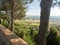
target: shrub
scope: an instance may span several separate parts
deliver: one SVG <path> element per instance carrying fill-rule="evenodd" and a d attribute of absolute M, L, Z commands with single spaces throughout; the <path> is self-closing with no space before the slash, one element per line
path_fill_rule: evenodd
<path fill-rule="evenodd" d="M 58 45 L 58 34 L 57 29 L 50 28 L 49 35 L 48 33 L 46 45 Z"/>
<path fill-rule="evenodd" d="M 24 39 L 29 45 L 35 45 L 35 43 L 32 38 L 28 35 L 29 36 L 25 36 Z"/>
<path fill-rule="evenodd" d="M 59 43 L 58 41 L 59 44 L 57 45 L 60 45 L 60 35 L 59 34 L 58 39 Z"/>

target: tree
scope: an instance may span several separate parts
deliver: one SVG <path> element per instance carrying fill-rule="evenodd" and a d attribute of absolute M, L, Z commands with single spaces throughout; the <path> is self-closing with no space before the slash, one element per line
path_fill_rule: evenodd
<path fill-rule="evenodd" d="M 14 13 L 14 10 L 16 7 L 14 7 L 15 6 L 15 3 L 20 4 L 20 5 L 18 5 L 18 8 L 22 9 L 22 11 L 20 10 L 20 13 L 19 14 L 25 14 L 25 11 L 24 11 L 25 8 L 23 8 L 25 6 L 25 4 L 27 4 L 29 2 L 31 3 L 32 0 L 19 0 L 17 1 L 17 0 L 12 0 L 12 2 L 10 2 L 10 5 L 11 5 L 10 11 L 11 11 L 11 31 L 13 31 L 13 18 L 14 18 L 14 14 L 13 13 Z M 21 5 L 21 6 L 20 5 Z M 24 12 L 23 11 L 24 11 Z M 23 13 L 22 13 L 23 12 Z"/>
<path fill-rule="evenodd" d="M 0 18 L 0 25 L 1 23 L 1 16 Z M 0 17 L 1 15 L 1 10 L 0 11 Z M 0 4 L 0 9 L 1 9 L 1 5 Z"/>
<path fill-rule="evenodd" d="M 2 2 L 3 6 L 2 7 L 4 11 L 8 12 L 7 11 L 9 10 L 10 11 L 10 15 L 9 16 L 7 15 L 8 16 L 7 19 L 9 21 L 12 23 L 10 24 L 11 26 L 10 30 L 11 29 L 12 32 L 13 28 L 13 20 L 16 19 L 20 19 L 25 16 L 27 6 L 26 8 L 26 4 L 31 3 L 33 1 L 31 0 L 3 0 Z M 8 19 L 9 17 L 11 19 L 9 20 Z M 5 9 L 6 9 L 7 10 L 5 10 Z"/>
<path fill-rule="evenodd" d="M 41 5 L 40 3 L 41 9 L 41 14 L 40 19 L 40 23 L 38 35 L 38 40 L 37 44 L 40 45 L 45 45 L 46 43 L 46 34 L 48 30 L 49 19 L 50 13 L 50 9 L 52 4 L 52 0 L 41 0 Z"/>
<path fill-rule="evenodd" d="M 1 23 L 1 10 L 0 12 L 0 25 Z"/>
<path fill-rule="evenodd" d="M 1 0 L 0 12 L 2 14 L 0 16 L 2 20 L 3 18 L 3 24 L 5 19 L 6 21 L 7 19 L 7 13 L 8 15 L 7 10 L 9 9 L 5 6 L 8 6 L 6 5 L 7 1 L 5 0 Z M 2 12 L 3 10 L 3 14 Z M 4 12 L 5 12 L 5 13 L 4 14 Z"/>
<path fill-rule="evenodd" d="M 38 45 L 45 45 L 46 41 L 46 34 L 48 30 L 49 21 L 50 11 L 51 6 L 53 6 L 54 8 L 55 5 L 60 6 L 60 1 L 58 0 L 41 0 L 41 6 L 40 4 L 41 8 L 41 11 L 40 22 L 39 30 L 38 35 Z"/>

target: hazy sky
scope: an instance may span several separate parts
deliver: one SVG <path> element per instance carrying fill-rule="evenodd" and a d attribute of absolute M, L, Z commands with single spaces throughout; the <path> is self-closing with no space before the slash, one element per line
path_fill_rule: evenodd
<path fill-rule="evenodd" d="M 41 3 L 37 0 L 33 0 L 35 1 L 27 6 L 29 6 L 28 9 L 27 13 L 25 14 L 30 15 L 40 15 L 41 10 L 39 4 Z M 55 6 L 56 7 L 52 8 L 51 9 L 50 15 L 53 16 L 60 16 L 60 9 L 59 8 Z"/>

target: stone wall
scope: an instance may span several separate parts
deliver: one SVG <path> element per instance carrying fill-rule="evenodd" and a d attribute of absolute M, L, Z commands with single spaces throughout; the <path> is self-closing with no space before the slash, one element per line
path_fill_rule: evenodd
<path fill-rule="evenodd" d="M 28 45 L 24 40 L 20 38 L 15 34 L 8 29 L 6 28 L 0 24 L 0 37 L 2 38 L 3 44 L 1 45 Z"/>

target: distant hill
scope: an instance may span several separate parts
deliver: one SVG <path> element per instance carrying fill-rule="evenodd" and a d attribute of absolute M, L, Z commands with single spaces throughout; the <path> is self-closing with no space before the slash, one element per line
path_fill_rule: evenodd
<path fill-rule="evenodd" d="M 40 19 L 40 16 L 33 16 L 27 15 L 29 16 L 25 16 L 25 18 L 30 19 Z"/>
<path fill-rule="evenodd" d="M 25 19 L 29 19 L 38 20 L 40 19 L 40 16 L 33 16 L 27 15 L 29 16 L 25 16 Z M 60 16 L 50 16 L 50 20 L 53 21 L 60 21 Z"/>
<path fill-rule="evenodd" d="M 50 16 L 50 20 L 56 21 L 60 21 L 60 16 Z"/>

